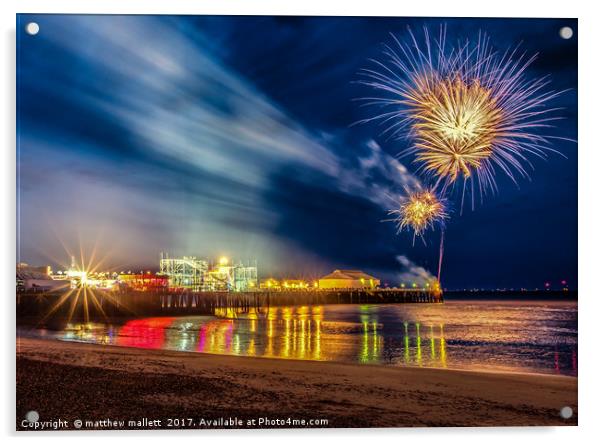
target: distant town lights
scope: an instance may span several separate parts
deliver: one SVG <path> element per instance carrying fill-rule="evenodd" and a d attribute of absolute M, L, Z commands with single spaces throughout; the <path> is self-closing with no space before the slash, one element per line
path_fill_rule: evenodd
<path fill-rule="evenodd" d="M 219 264 L 222 266 L 226 266 L 228 264 L 229 260 L 227 257 L 223 256 L 219 258 Z"/>

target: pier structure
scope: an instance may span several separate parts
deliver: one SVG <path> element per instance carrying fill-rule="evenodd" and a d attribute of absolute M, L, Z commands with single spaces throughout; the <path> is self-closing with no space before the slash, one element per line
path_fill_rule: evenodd
<path fill-rule="evenodd" d="M 316 289 L 299 291 L 282 291 L 272 292 L 263 290 L 251 292 L 217 292 L 166 294 L 160 296 L 162 311 L 169 313 L 184 311 L 188 313 L 198 311 L 212 313 L 215 309 L 224 308 L 256 308 L 274 306 L 316 305 L 331 304 L 380 304 L 403 303 L 443 303 L 442 293 L 432 292 L 427 289 L 330 289 L 326 290 Z"/>
<path fill-rule="evenodd" d="M 209 266 L 207 261 L 193 257 L 170 258 L 167 254 L 161 253 L 160 266 L 160 275 L 168 277 L 170 286 L 177 288 L 186 288 L 195 291 L 203 290 Z"/>
<path fill-rule="evenodd" d="M 251 291 L 258 287 L 257 261 L 250 261 L 246 265 L 241 261 L 233 261 L 226 257 L 221 257 L 216 264 L 210 264 L 207 260 L 194 257 L 172 257 L 165 253 L 161 253 L 159 275 L 167 278 L 167 287 L 170 291 L 189 292 L 233 291 L 240 292 Z"/>
<path fill-rule="evenodd" d="M 322 289 L 279 291 L 261 290 L 245 292 L 195 292 L 187 290 L 178 292 L 163 291 L 98 291 L 82 290 L 78 296 L 75 292 L 66 299 L 64 293 L 51 291 L 42 293 L 30 292 L 17 293 L 17 317 L 43 317 L 51 313 L 53 318 L 70 317 L 80 317 L 86 320 L 99 320 L 114 317 L 177 315 L 214 315 L 218 309 L 232 309 L 241 312 L 254 308 L 277 306 L 322 305 L 327 304 L 380 304 L 403 303 L 443 303 L 443 294 L 425 289 Z M 73 300 L 78 307 L 74 308 Z"/>

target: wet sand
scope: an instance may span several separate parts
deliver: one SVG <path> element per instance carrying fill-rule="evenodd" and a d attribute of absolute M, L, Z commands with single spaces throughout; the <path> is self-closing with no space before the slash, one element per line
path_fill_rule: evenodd
<path fill-rule="evenodd" d="M 168 419 L 184 419 L 184 428 L 204 428 L 214 420 L 218 427 L 230 427 L 219 421 L 233 422 L 239 428 L 268 427 L 293 428 L 286 420 L 309 423 L 318 419 L 326 419 L 329 424 L 320 427 L 391 427 L 472 426 L 577 425 L 577 378 L 561 376 L 462 371 L 438 369 L 412 368 L 226 356 L 158 350 L 148 350 L 46 340 L 19 338 L 17 342 L 17 428 L 22 429 L 21 421 L 29 410 L 39 411 L 41 421 L 62 419 L 68 421 L 67 429 L 73 429 L 73 420 L 91 421 L 120 420 L 126 422 L 119 429 L 134 429 L 138 427 L 128 421 L 156 421 L 153 427 L 170 428 Z M 573 407 L 574 416 L 564 421 L 558 411 L 565 406 Z M 115 429 L 104 422 L 83 428 Z M 266 418 L 272 421 L 270 425 L 260 424 Z"/>

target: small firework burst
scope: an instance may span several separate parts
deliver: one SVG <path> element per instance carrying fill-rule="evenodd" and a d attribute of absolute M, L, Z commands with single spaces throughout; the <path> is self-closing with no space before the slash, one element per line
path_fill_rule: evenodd
<path fill-rule="evenodd" d="M 397 226 L 398 233 L 407 228 L 413 230 L 415 236 L 422 236 L 427 229 L 433 228 L 436 223 L 443 224 L 448 216 L 444 200 L 440 199 L 433 190 L 422 190 L 415 192 L 410 192 L 407 197 L 402 198 L 398 209 L 392 210 L 388 214 L 395 216 L 394 220 Z"/>
<path fill-rule="evenodd" d="M 368 103 L 385 107 L 386 112 L 367 120 L 379 120 L 387 125 L 385 132 L 398 136 L 408 136 L 411 141 L 410 147 L 403 154 L 413 154 L 420 167 L 418 171 L 436 180 L 436 187 L 445 190 L 460 178 L 465 182 L 474 178 L 481 196 L 489 190 L 496 190 L 495 174 L 498 169 L 515 181 L 515 175 L 528 176 L 526 166 L 531 166 L 527 155 L 543 157 L 550 151 L 553 137 L 540 134 L 541 129 L 551 127 L 550 123 L 558 118 L 549 115 L 553 110 L 545 105 L 562 92 L 546 91 L 549 79 L 528 79 L 525 74 L 527 67 L 536 59 L 519 53 L 517 49 L 498 55 L 491 46 L 487 37 L 480 34 L 475 41 L 460 42 L 455 46 L 447 44 L 445 27 L 441 27 L 438 39 L 432 39 L 425 27 L 424 40 L 421 44 L 413 33 L 409 32 L 410 39 L 404 43 L 397 40 L 395 49 L 385 46 L 386 61 L 374 61 L 377 68 L 364 70 L 362 83 L 376 90 L 381 97 L 367 98 Z"/>

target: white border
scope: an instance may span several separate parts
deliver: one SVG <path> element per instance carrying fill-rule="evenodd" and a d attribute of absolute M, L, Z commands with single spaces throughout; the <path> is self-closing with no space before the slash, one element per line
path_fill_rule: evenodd
<path fill-rule="evenodd" d="M 96 443 L 121 436 L 143 435 L 145 441 L 164 444 L 167 440 L 224 441 L 275 443 L 289 442 L 304 443 L 318 439 L 332 440 L 339 437 L 346 443 L 416 441 L 452 444 L 499 444 L 536 442 L 559 443 L 570 441 L 589 442 L 600 436 L 600 384 L 602 369 L 599 333 L 602 294 L 599 290 L 601 245 L 600 238 L 600 167 L 602 163 L 601 125 L 600 52 L 602 22 L 593 2 L 504 0 L 498 2 L 449 0 L 407 1 L 372 0 L 364 2 L 313 0 L 282 1 L 254 0 L 217 0 L 213 1 L 189 0 L 82 0 L 78 1 L 58 0 L 49 1 L 35 0 L 1 1 L 3 36 L 1 73 L 4 104 L 1 109 L 2 161 L 2 262 L 0 266 L 3 307 L 3 365 L 4 401 L 0 402 L 0 417 L 4 433 L 14 440 L 14 335 L 13 270 L 15 262 L 15 101 L 15 12 L 82 13 L 127 13 L 271 15 L 350 15 L 500 17 L 578 17 L 579 24 L 579 212 L 579 427 L 551 428 L 412 429 L 311 431 L 207 431 L 191 433 L 178 432 L 106 433 L 85 434 L 81 433 L 20 435 L 24 440 L 34 442 L 48 441 Z"/>
<path fill-rule="evenodd" d="M 220 14 L 243 15 L 318 15 L 399 16 L 492 17 L 576 17 L 578 12 L 586 9 L 575 2 L 549 1 L 539 3 L 534 1 L 509 0 L 488 4 L 482 1 L 457 1 L 431 0 L 427 2 L 403 2 L 380 0 L 372 0 L 368 2 L 335 1 L 331 0 L 310 0 L 285 2 L 274 0 L 238 0 L 216 1 L 199 0 L 192 2 L 188 0 L 175 0 L 163 1 L 149 0 L 142 2 L 134 0 L 97 0 L 81 1 L 55 0 L 51 2 L 43 0 L 22 0 L 15 2 L 18 12 L 91 13 L 107 13 L 118 14 L 133 13 L 156 14 Z"/>

